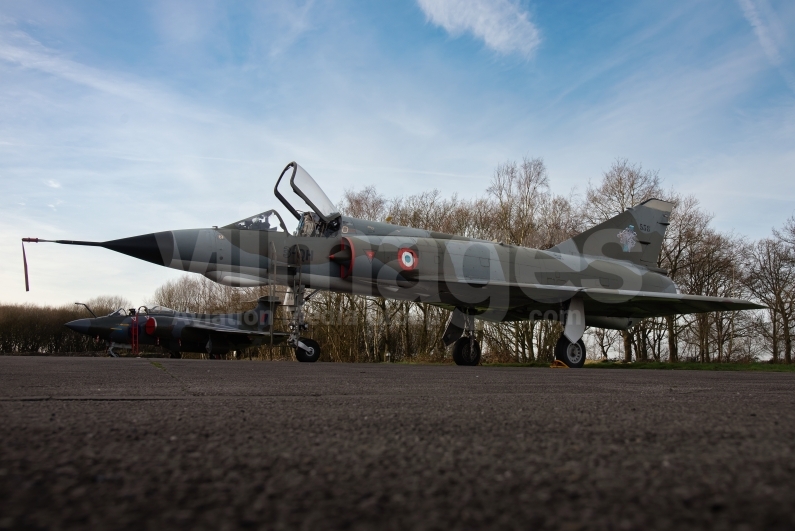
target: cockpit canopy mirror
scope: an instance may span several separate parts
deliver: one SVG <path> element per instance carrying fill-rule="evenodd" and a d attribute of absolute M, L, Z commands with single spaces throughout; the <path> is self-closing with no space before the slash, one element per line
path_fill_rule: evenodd
<path fill-rule="evenodd" d="M 328 223 L 338 218 L 340 214 L 338 209 L 309 174 L 299 165 L 295 162 L 291 162 L 283 171 L 278 180 L 274 189 L 274 193 L 285 206 L 299 221 L 301 217 L 297 210 L 291 205 L 281 193 L 278 188 L 283 178 L 288 177 L 292 189 L 324 222 Z"/>

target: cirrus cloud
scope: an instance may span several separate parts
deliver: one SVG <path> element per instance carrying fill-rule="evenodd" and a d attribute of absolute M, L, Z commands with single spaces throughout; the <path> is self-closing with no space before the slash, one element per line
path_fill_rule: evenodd
<path fill-rule="evenodd" d="M 539 30 L 530 19 L 529 13 L 510 0 L 416 0 L 430 22 L 445 29 L 448 33 L 454 36 L 469 32 L 483 41 L 488 48 L 503 54 L 517 53 L 527 57 L 531 56 L 540 43 Z"/>
<path fill-rule="evenodd" d="M 791 90 L 795 93 L 795 76 L 788 67 L 788 62 L 781 52 L 786 47 L 788 36 L 779 23 L 776 15 L 766 0 L 742 0 L 738 0 L 744 16 L 753 29 L 761 46 L 771 65 L 777 69 Z"/>

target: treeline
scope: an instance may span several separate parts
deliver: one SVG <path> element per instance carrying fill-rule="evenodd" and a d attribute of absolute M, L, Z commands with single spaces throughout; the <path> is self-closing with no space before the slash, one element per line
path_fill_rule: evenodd
<path fill-rule="evenodd" d="M 597 182 L 590 182 L 583 195 L 557 195 L 550 190 L 548 172 L 541 158 L 505 163 L 496 168 L 488 187 L 475 200 L 444 196 L 437 190 L 396 198 L 386 198 L 373 187 L 346 191 L 341 210 L 350 216 L 542 249 L 546 249 L 653 196 L 675 204 L 658 264 L 685 293 L 751 299 L 768 306 L 769 310 L 750 312 L 720 312 L 643 320 L 627 332 L 590 328 L 586 334 L 589 357 L 633 360 L 718 362 L 747 361 L 772 358 L 772 362 L 791 362 L 793 315 L 795 308 L 795 218 L 791 218 L 768 237 L 755 242 L 734 233 L 721 232 L 712 226 L 712 217 L 693 196 L 683 196 L 664 188 L 658 173 L 624 160 L 616 160 Z M 434 306 L 377 298 L 322 292 L 312 296 L 305 306 L 311 326 L 310 335 L 323 346 L 323 359 L 334 361 L 390 361 L 413 360 L 442 361 L 450 358 L 440 340 L 450 312 Z M 557 322 L 544 321 L 509 323 L 477 322 L 477 334 L 483 346 L 484 361 L 552 361 L 554 346 L 563 328 Z M 196 275 L 186 275 L 157 289 L 148 304 L 160 304 L 185 312 L 232 312 L 250 308 L 259 296 L 270 294 L 283 296 L 283 289 L 270 287 L 241 289 L 222 286 Z M 261 349 L 247 353 L 253 356 L 270 358 L 291 356 L 287 349 Z M 24 346 L 60 350 L 53 331 L 45 342 L 33 339 Z M 30 307 L 5 307 L 0 314 L 0 329 L 11 311 L 44 312 Z M 80 337 L 64 329 L 60 337 L 79 343 Z M 65 313 L 57 319 L 69 320 L 69 307 L 50 311 Z M 18 349 L 22 339 L 0 345 L 5 352 L 8 344 Z M 276 327 L 286 325 L 287 315 L 281 315 Z"/>
<path fill-rule="evenodd" d="M 104 342 L 95 342 L 94 338 L 73 332 L 65 327 L 65 323 L 78 319 L 92 317 L 85 307 L 72 304 L 59 307 L 48 307 L 29 305 L 0 305 L 0 353 L 56 353 L 102 351 L 107 348 Z M 116 309 L 131 307 L 129 301 L 121 297 L 105 296 L 91 299 L 85 302 L 97 315 L 105 315 Z"/>

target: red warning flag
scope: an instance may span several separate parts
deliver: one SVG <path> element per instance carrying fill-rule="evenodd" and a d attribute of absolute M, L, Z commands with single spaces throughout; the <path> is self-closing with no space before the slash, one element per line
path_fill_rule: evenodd
<path fill-rule="evenodd" d="M 22 245 L 23 254 L 23 258 L 24 272 L 25 280 L 26 292 L 30 291 L 29 290 L 28 265 L 27 267 L 27 264 L 25 251 L 24 244 L 24 239 Z"/>

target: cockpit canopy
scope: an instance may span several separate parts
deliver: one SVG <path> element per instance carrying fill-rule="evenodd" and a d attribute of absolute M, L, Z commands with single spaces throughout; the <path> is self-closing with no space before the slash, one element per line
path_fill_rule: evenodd
<path fill-rule="evenodd" d="M 290 162 L 282 172 L 274 188 L 274 194 L 289 211 L 299 222 L 294 234 L 301 236 L 328 236 L 340 229 L 340 214 L 338 209 L 309 174 L 295 162 Z M 269 210 L 261 213 L 227 225 L 221 228 L 227 229 L 289 232 L 286 227 L 284 221 L 276 210 Z M 292 191 L 308 206 L 308 210 L 297 210 L 278 189 L 284 177 L 288 177 Z"/>
<path fill-rule="evenodd" d="M 161 305 L 157 305 L 150 308 L 148 308 L 147 311 L 150 314 L 176 314 L 175 310 Z"/>
<path fill-rule="evenodd" d="M 143 306 L 137 311 L 138 315 L 147 314 L 176 314 L 175 310 L 161 305 L 157 305 L 150 308 Z M 119 308 L 108 315 L 108 317 L 127 316 L 133 315 L 137 312 L 123 308 Z"/>
<path fill-rule="evenodd" d="M 339 218 L 340 214 L 338 209 L 309 174 L 296 162 L 292 162 L 285 167 L 274 188 L 274 193 L 289 211 L 293 214 L 296 219 L 301 220 L 301 216 L 296 208 L 288 202 L 279 190 L 279 185 L 284 177 L 289 177 L 290 185 L 294 193 L 300 197 L 320 219 L 323 223 L 330 224 Z"/>
<path fill-rule="evenodd" d="M 276 210 L 269 210 L 225 226 L 224 228 L 230 229 L 247 230 L 280 231 L 288 232 L 283 220 Z"/>

